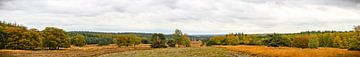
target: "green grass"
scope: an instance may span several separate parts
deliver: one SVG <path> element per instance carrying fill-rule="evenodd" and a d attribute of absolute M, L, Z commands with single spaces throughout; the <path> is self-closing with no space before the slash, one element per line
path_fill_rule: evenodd
<path fill-rule="evenodd" d="M 203 47 L 199 48 L 162 48 L 149 50 L 145 50 L 131 51 L 125 52 L 113 53 L 100 56 L 101 57 L 240 57 L 250 57 L 250 55 L 243 54 L 226 50 L 221 48 L 206 47 Z"/>

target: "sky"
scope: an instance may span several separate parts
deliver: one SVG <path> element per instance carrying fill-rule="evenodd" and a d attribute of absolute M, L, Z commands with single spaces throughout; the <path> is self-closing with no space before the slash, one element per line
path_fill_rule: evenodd
<path fill-rule="evenodd" d="M 352 30 L 354 25 L 360 25 L 360 0 L 0 0 L 0 20 L 20 24 L 32 28 L 36 28 L 41 30 L 47 27 L 56 27 L 61 28 L 67 31 L 87 31 L 110 32 L 137 32 L 160 33 L 173 33 L 175 29 L 179 29 L 188 34 L 220 34 L 241 32 L 246 33 L 293 33 L 297 32 L 319 30 L 323 31 L 327 30 L 344 31 Z"/>

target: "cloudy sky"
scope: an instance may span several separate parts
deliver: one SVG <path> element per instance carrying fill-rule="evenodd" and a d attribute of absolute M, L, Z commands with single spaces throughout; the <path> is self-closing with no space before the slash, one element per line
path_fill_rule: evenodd
<path fill-rule="evenodd" d="M 179 29 L 189 34 L 210 34 L 215 33 L 217 34 L 233 32 L 256 33 L 273 33 L 271 32 L 287 33 L 314 30 L 329 30 L 346 31 L 351 30 L 354 25 L 360 25 L 360 0 L 0 0 L 0 20 L 15 23 L 21 24 L 30 28 L 45 29 L 43 28 L 49 26 L 62 28 L 68 31 L 89 31 L 112 32 L 151 32 L 172 33 L 175 29 Z"/>

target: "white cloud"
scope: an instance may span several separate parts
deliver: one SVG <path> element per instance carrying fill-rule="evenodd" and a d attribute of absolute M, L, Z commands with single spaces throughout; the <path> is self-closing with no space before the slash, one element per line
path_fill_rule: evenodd
<path fill-rule="evenodd" d="M 125 32 L 129 31 L 138 32 L 155 32 L 172 33 L 174 29 L 178 28 L 183 30 L 183 31 L 191 34 L 212 33 L 244 32 L 247 33 L 260 33 L 283 32 L 296 32 L 308 30 L 351 30 L 353 25 L 360 24 L 360 11 L 358 7 L 358 3 L 335 0 L 328 1 L 320 0 L 315 1 L 311 0 L 271 0 L 273 1 L 265 0 L 30 0 L 10 0 L 2 3 L 0 7 L 0 19 L 6 21 L 19 23 L 29 27 L 41 29 L 47 26 L 54 26 L 63 28 L 68 31 L 79 30 L 101 31 L 118 32 Z M 343 7 L 345 5 L 355 5 L 353 6 Z"/>

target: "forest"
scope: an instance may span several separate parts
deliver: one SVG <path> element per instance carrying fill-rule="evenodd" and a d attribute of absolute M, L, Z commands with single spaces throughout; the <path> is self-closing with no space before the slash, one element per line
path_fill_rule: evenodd
<path fill-rule="evenodd" d="M 26 50 L 45 49 L 52 49 L 69 48 L 71 44 L 72 45 L 79 46 L 83 46 L 87 44 L 96 44 L 100 46 L 112 44 L 115 44 L 119 46 L 119 47 L 124 46 L 128 47 L 129 46 L 134 46 L 142 43 L 146 44 L 150 44 L 151 43 L 153 48 L 168 47 L 175 47 L 175 45 L 179 45 L 190 46 L 190 39 L 187 35 L 182 33 L 180 30 L 176 30 L 174 34 L 172 35 L 165 35 L 161 33 L 156 33 L 152 34 L 148 33 L 141 33 L 143 34 L 137 33 L 112 33 L 90 32 L 67 32 L 60 28 L 52 27 L 46 27 L 44 30 L 40 31 L 34 28 L 32 28 L 28 29 L 27 27 L 19 25 L 20 24 L 9 23 L 2 21 L 1 20 L 0 27 L 0 33 L 1 38 L 0 47 L 2 49 L 22 49 Z"/>
<path fill-rule="evenodd" d="M 331 47 L 344 49 L 355 50 L 360 50 L 360 26 L 354 26 L 354 30 L 352 31 L 309 31 L 297 33 L 289 33 L 283 34 L 279 33 L 267 34 L 253 34 L 233 33 L 227 34 L 224 36 L 216 36 L 212 37 L 208 40 L 204 41 L 208 46 L 213 45 L 262 45 L 274 47 L 285 46 L 289 47 L 306 48 L 310 48 L 327 47 Z"/>

